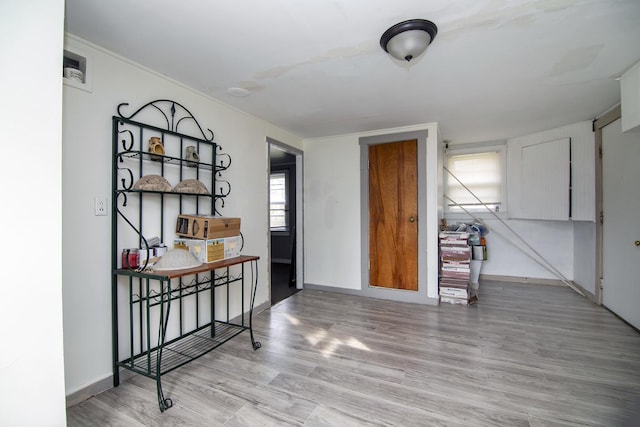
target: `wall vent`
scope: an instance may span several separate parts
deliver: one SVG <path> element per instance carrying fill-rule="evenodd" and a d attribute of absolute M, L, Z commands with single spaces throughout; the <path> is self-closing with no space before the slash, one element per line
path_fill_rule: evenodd
<path fill-rule="evenodd" d="M 72 47 L 66 46 L 63 52 L 62 75 L 64 84 L 91 92 L 92 90 L 92 62 L 91 57 Z"/>

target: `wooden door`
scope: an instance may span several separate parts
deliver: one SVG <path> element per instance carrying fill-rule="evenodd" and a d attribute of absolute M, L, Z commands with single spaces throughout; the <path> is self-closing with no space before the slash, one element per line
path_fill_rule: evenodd
<path fill-rule="evenodd" d="M 640 310 L 637 306 L 640 302 L 640 225 L 638 220 L 640 211 L 640 170 L 637 165 L 640 158 L 640 134 L 632 132 L 622 133 L 620 118 L 602 129 L 602 181 L 603 206 L 602 287 L 603 305 L 635 327 L 640 329 Z"/>
<path fill-rule="evenodd" d="M 369 146 L 368 156 L 369 166 L 369 286 L 418 291 L 418 257 L 417 148 L 417 139 Z"/>

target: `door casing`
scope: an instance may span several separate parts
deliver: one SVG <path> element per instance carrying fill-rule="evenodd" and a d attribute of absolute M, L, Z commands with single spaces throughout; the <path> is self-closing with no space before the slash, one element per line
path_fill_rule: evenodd
<path fill-rule="evenodd" d="M 594 121 L 593 127 L 595 132 L 596 156 L 595 172 L 596 178 L 596 192 L 595 196 L 596 210 L 596 264 L 595 303 L 602 306 L 602 288 L 603 266 L 603 224 L 602 220 L 603 216 L 602 167 L 602 129 L 621 117 L 621 108 L 619 105 Z"/>
<path fill-rule="evenodd" d="M 428 135 L 428 129 L 367 137 L 359 138 L 360 147 L 361 207 L 361 292 L 358 293 L 363 296 L 408 302 L 428 302 L 427 289 L 427 229 L 426 178 L 427 174 L 426 169 L 427 162 L 426 155 L 427 150 L 426 143 Z M 418 291 L 408 291 L 400 289 L 392 289 L 369 286 L 369 195 L 368 190 L 369 186 L 368 155 L 370 145 L 412 140 L 417 140 L 418 190 Z"/>
<path fill-rule="evenodd" d="M 274 139 L 266 137 L 267 153 L 271 145 L 275 146 L 295 156 L 296 158 L 296 170 L 295 177 L 289 177 L 289 179 L 295 179 L 296 185 L 296 202 L 295 206 L 290 206 L 289 209 L 295 209 L 296 213 L 295 218 L 296 224 L 296 250 L 294 255 L 296 258 L 296 289 L 303 289 L 304 277 L 304 229 L 303 206 L 303 151 L 280 142 Z M 269 264 L 271 263 L 271 231 L 267 233 L 268 242 Z M 267 158 L 267 165 L 268 167 L 267 176 L 270 176 L 270 162 Z M 266 186 L 267 198 L 269 194 L 269 181 L 267 180 Z M 267 225 L 269 222 L 269 202 L 267 205 Z"/>
<path fill-rule="evenodd" d="M 602 145 L 602 200 L 604 222 L 601 226 L 601 249 L 600 253 L 601 284 L 599 298 L 604 306 L 637 329 L 640 328 L 640 316 L 635 303 L 640 296 L 638 285 L 639 269 L 637 261 L 640 256 L 640 234 L 634 224 L 639 210 L 637 180 L 638 172 L 634 162 L 640 153 L 640 136 L 634 132 L 622 133 L 620 118 L 602 128 L 602 134 L 599 141 Z"/>

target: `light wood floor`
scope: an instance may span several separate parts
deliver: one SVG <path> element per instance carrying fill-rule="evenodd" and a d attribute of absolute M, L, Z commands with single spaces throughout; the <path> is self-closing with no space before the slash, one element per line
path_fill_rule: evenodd
<path fill-rule="evenodd" d="M 247 332 L 199 359 L 163 377 L 165 395 L 173 400 L 174 406 L 163 413 L 159 411 L 154 380 L 137 375 L 119 386 L 67 409 L 68 426 L 140 426 L 144 425 L 243 426 L 295 425 L 316 426 L 624 426 L 638 412 L 640 391 L 640 334 L 604 308 L 596 306 L 566 287 L 489 283 L 481 283 L 479 304 L 470 307 L 445 304 L 438 306 L 413 305 L 326 292 L 305 290 L 254 317 L 255 333 L 263 347 L 254 352 Z"/>

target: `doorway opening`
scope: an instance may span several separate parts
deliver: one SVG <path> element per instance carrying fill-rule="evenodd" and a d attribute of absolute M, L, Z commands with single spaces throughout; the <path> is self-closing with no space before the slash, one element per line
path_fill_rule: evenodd
<path fill-rule="evenodd" d="M 269 211 L 270 285 L 271 306 L 276 304 L 301 290 L 303 281 L 302 262 L 302 152 L 271 139 L 267 138 L 269 146 Z"/>

